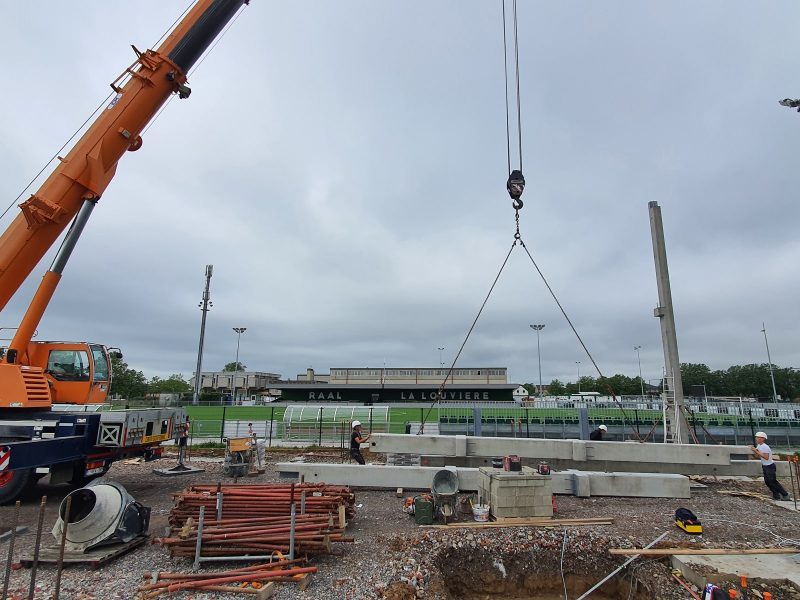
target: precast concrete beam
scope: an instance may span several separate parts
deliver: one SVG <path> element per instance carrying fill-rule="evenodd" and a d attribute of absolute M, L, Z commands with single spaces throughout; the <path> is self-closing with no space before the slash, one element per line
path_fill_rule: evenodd
<path fill-rule="evenodd" d="M 493 438 L 466 436 L 420 436 L 393 434 L 373 434 L 371 441 L 371 451 L 386 453 L 412 453 L 424 455 L 498 457 L 513 454 L 526 458 L 570 460 L 576 461 L 625 462 L 637 463 L 641 462 L 695 465 L 730 465 L 733 460 L 747 459 L 751 454 L 747 446 L 646 443 L 632 442 L 593 442 L 578 440 L 552 440 L 525 438 Z M 466 455 L 462 452 L 466 444 Z"/>
<path fill-rule="evenodd" d="M 442 468 L 433 467 L 366 465 L 289 462 L 276 464 L 279 474 L 283 477 L 303 477 L 306 482 L 323 483 L 356 487 L 395 489 L 399 487 L 409 490 L 430 490 L 434 475 Z M 690 498 L 689 479 L 681 475 L 661 474 L 583 472 L 571 470 L 551 472 L 553 493 L 559 495 L 641 497 Z M 460 491 L 473 492 L 478 490 L 481 477 L 478 468 L 463 468 L 449 467 L 458 473 Z"/>
<path fill-rule="evenodd" d="M 547 461 L 553 470 L 581 469 L 608 472 L 664 473 L 686 475 L 734 476 L 763 477 L 760 461 L 744 461 L 734 460 L 728 465 L 716 465 L 638 462 L 548 459 Z M 442 468 L 445 464 L 460 467 L 480 467 L 491 466 L 491 458 L 476 456 L 462 457 L 421 455 L 420 460 L 421 466 Z M 776 462 L 778 477 L 788 479 L 790 475 L 788 462 Z M 540 459 L 521 457 L 521 463 L 525 466 L 536 467 Z"/>

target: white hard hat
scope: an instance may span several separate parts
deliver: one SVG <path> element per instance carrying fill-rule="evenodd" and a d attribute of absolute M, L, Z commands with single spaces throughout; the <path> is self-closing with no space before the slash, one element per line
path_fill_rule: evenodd
<path fill-rule="evenodd" d="M 361 425 L 361 422 L 357 420 L 354 420 L 352 423 L 352 427 L 354 428 Z"/>
<path fill-rule="evenodd" d="M 756 438 L 761 437 L 765 439 L 769 438 L 768 437 L 766 433 L 762 431 L 759 431 L 755 433 L 755 436 Z"/>
<path fill-rule="evenodd" d="M 599 426 L 599 430 L 600 429 L 604 431 L 608 431 L 608 429 L 606 425 L 603 424 Z"/>

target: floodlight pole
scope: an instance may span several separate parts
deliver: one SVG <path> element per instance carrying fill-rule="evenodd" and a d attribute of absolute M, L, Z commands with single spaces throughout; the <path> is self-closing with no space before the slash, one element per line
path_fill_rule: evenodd
<path fill-rule="evenodd" d="M 241 334 L 245 332 L 247 328 L 245 327 L 234 327 L 233 330 L 237 335 L 237 342 L 236 359 L 234 365 L 234 369 L 232 377 L 232 396 L 231 400 L 232 404 L 236 404 L 235 403 L 236 382 L 235 377 L 239 367 L 239 354 L 240 342 Z"/>
<path fill-rule="evenodd" d="M 203 353 L 204 337 L 207 313 L 213 305 L 210 301 L 210 282 L 213 272 L 213 265 L 206 265 L 206 270 L 205 275 L 206 281 L 201 303 L 198 305 L 201 309 L 202 313 L 200 334 L 193 395 L 192 404 L 198 406 L 201 386 L 202 361 Z"/>
<path fill-rule="evenodd" d="M 543 324 L 531 324 L 530 327 L 536 331 L 537 337 L 537 351 L 538 361 L 539 383 L 539 397 L 541 398 L 543 395 L 543 393 L 541 365 L 540 340 L 540 331 L 546 326 Z"/>

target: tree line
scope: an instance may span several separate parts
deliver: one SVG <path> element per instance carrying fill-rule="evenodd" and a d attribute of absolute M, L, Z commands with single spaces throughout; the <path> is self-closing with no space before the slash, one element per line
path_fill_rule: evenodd
<path fill-rule="evenodd" d="M 724 370 L 711 370 L 706 364 L 681 363 L 681 373 L 684 396 L 724 396 L 756 398 L 771 400 L 773 396 L 772 382 L 768 364 L 753 364 L 732 366 Z M 600 377 L 582 376 L 578 382 L 562 382 L 557 379 L 551 381 L 546 390 L 547 395 L 558 396 L 575 394 L 579 392 L 598 392 L 604 395 L 610 395 L 611 389 L 617 395 L 640 395 L 643 388 L 645 395 L 659 395 L 663 380 L 651 381 L 651 385 L 637 377 L 631 377 L 621 374 L 617 374 L 610 377 Z M 789 367 L 772 366 L 776 393 L 780 399 L 787 401 L 800 400 L 800 369 Z M 525 386 L 531 395 L 538 395 L 538 385 L 526 382 Z"/>
<path fill-rule="evenodd" d="M 155 376 L 149 379 L 140 371 L 130 368 L 128 364 L 121 359 L 112 357 L 112 382 L 110 391 L 111 397 L 121 397 L 127 399 L 142 398 L 150 394 L 170 393 L 175 394 L 185 394 L 193 391 L 188 379 L 181 374 L 173 374 L 166 378 Z M 240 371 L 245 371 L 247 367 L 240 362 L 236 363 L 232 362 L 226 364 L 222 370 L 227 372 Z"/>

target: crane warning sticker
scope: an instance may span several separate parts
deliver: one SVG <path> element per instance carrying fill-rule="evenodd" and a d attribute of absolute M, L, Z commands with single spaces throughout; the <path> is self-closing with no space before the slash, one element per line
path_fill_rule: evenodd
<path fill-rule="evenodd" d="M 11 448 L 8 446 L 0 447 L 0 471 L 6 470 L 10 464 L 11 452 Z"/>
<path fill-rule="evenodd" d="M 115 95 L 115 96 L 110 102 L 106 108 L 106 110 L 109 110 L 113 108 L 119 101 L 122 97 L 122 93 L 120 92 Z"/>

